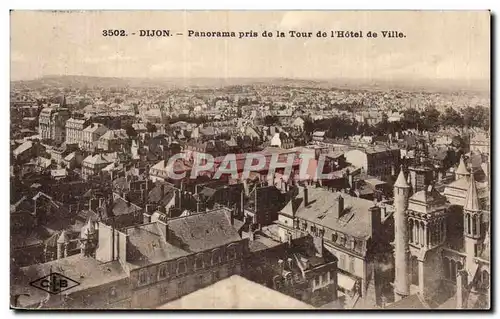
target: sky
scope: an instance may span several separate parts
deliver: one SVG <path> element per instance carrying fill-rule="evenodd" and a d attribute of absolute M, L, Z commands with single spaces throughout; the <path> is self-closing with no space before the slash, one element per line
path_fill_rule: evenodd
<path fill-rule="evenodd" d="M 460 81 L 482 81 L 490 79 L 490 15 L 488 11 L 301 11 L 170 11 L 90 11 L 84 12 L 12 11 L 11 16 L 11 80 L 26 80 L 48 75 L 77 75 L 119 77 L 204 77 L 213 78 L 250 77 L 260 78 L 269 77 L 315 79 L 374 79 L 398 81 L 408 79 L 450 79 Z M 190 29 L 200 31 L 256 31 L 259 38 L 189 38 L 186 33 Z M 314 35 L 319 31 L 343 30 L 364 31 L 365 38 L 318 38 Z M 264 30 L 287 32 L 291 30 L 313 32 L 312 38 L 264 38 L 260 36 Z M 141 29 L 166 29 L 185 34 L 166 38 L 137 37 L 130 34 Z M 103 37 L 103 29 L 125 29 L 129 37 Z M 383 39 L 381 30 L 402 31 L 407 37 L 394 39 Z M 380 35 L 375 39 L 366 37 L 367 31 L 375 31 Z"/>

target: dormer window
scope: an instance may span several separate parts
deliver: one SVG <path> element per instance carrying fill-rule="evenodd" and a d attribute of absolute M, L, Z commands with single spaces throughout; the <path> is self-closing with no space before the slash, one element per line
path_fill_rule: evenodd
<path fill-rule="evenodd" d="M 229 246 L 227 250 L 227 258 L 228 260 L 232 260 L 236 259 L 237 255 L 236 257 L 236 247 L 234 246 Z"/>
<path fill-rule="evenodd" d="M 167 277 L 168 277 L 168 263 L 167 265 L 166 263 L 159 266 L 159 275 L 158 273 L 159 279 L 163 279 Z"/>
<path fill-rule="evenodd" d="M 204 263 L 203 256 L 202 254 L 198 254 L 197 256 L 196 254 L 195 261 L 195 270 L 200 269 L 202 269 L 204 267 Z"/>
<path fill-rule="evenodd" d="M 182 259 L 178 261 L 177 266 L 177 274 L 183 274 L 187 272 L 187 263 L 186 259 Z"/>
<path fill-rule="evenodd" d="M 335 232 L 333 232 L 331 236 L 331 239 L 333 243 L 336 243 L 338 238 L 338 234 Z"/>
<path fill-rule="evenodd" d="M 138 285 L 141 286 L 145 285 L 149 283 L 149 274 L 147 270 L 148 269 L 143 269 L 139 271 Z"/>
<path fill-rule="evenodd" d="M 212 265 L 216 265 L 221 263 L 222 261 L 222 255 L 219 249 L 216 249 L 212 251 L 211 262 Z"/>

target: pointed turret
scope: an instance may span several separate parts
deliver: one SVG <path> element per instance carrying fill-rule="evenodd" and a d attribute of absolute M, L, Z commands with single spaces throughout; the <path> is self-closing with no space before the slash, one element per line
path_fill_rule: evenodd
<path fill-rule="evenodd" d="M 464 210 L 471 211 L 480 211 L 476 183 L 473 177 L 471 176 L 468 190 L 466 200 L 464 207 Z"/>
<path fill-rule="evenodd" d="M 67 257 L 67 247 L 69 242 L 69 238 L 65 230 L 63 230 L 60 235 L 57 241 L 57 259 L 61 259 L 62 258 Z"/>
<path fill-rule="evenodd" d="M 465 164 L 465 161 L 463 155 L 460 157 L 460 161 L 458 166 L 455 172 L 455 177 L 457 180 L 465 176 L 469 175 L 469 173 Z"/>
<path fill-rule="evenodd" d="M 401 167 L 400 172 L 396 181 L 394 185 L 394 187 L 404 188 L 408 188 L 410 187 L 405 178 L 402 166 Z"/>
<path fill-rule="evenodd" d="M 64 244 L 69 242 L 69 239 L 66 231 L 64 230 L 63 230 L 60 235 L 57 241 L 58 244 Z"/>

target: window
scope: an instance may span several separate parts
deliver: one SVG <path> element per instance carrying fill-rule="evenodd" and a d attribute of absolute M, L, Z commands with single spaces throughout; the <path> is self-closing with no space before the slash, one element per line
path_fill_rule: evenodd
<path fill-rule="evenodd" d="M 196 256 L 195 261 L 195 270 L 202 269 L 204 267 L 204 263 L 203 256 L 204 255 L 200 254 Z"/>
<path fill-rule="evenodd" d="M 351 256 L 349 256 L 349 272 L 354 273 L 355 271 L 355 258 Z"/>
<path fill-rule="evenodd" d="M 168 264 L 163 264 L 159 266 L 159 279 L 163 279 L 167 277 L 168 277 Z"/>
<path fill-rule="evenodd" d="M 350 238 L 349 241 L 349 248 L 353 250 L 354 250 L 355 246 L 355 242 L 354 238 Z"/>
<path fill-rule="evenodd" d="M 346 244 L 346 237 L 343 235 L 341 235 L 340 238 L 340 245 L 345 246 Z"/>
<path fill-rule="evenodd" d="M 345 256 L 344 254 L 340 254 L 339 263 L 339 268 L 344 269 L 345 269 Z"/>
<path fill-rule="evenodd" d="M 317 288 L 320 284 L 320 278 L 319 276 L 315 276 L 314 281 L 315 288 L 316 286 Z"/>
<path fill-rule="evenodd" d="M 222 255 L 220 251 L 220 250 L 217 249 L 212 251 L 211 262 L 212 265 L 220 264 L 222 261 Z"/>
<path fill-rule="evenodd" d="M 334 244 L 337 240 L 338 236 L 338 234 L 334 232 L 333 234 L 332 232 L 331 239 Z"/>
<path fill-rule="evenodd" d="M 148 284 L 149 280 L 149 275 L 147 269 L 143 269 L 139 271 L 139 277 L 138 284 L 140 285 L 144 285 Z"/>
<path fill-rule="evenodd" d="M 187 263 L 185 259 L 181 259 L 183 260 L 178 261 L 177 268 L 177 274 L 183 274 L 187 272 Z"/>
<path fill-rule="evenodd" d="M 227 256 L 228 260 L 232 260 L 236 259 L 236 247 L 234 246 L 229 246 L 227 250 Z"/>

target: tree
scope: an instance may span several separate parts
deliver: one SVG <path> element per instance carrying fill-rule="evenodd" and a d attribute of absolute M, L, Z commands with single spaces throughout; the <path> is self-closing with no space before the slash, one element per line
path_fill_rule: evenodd
<path fill-rule="evenodd" d="M 435 131 L 438 129 L 439 125 L 439 121 L 441 114 L 434 106 L 428 106 L 423 113 L 423 127 L 431 131 Z"/>
<path fill-rule="evenodd" d="M 150 133 L 154 133 L 157 132 L 157 127 L 153 124 L 149 122 L 147 124 L 146 122 L 146 127 L 148 132 Z"/>
<path fill-rule="evenodd" d="M 137 137 L 138 134 L 131 124 L 130 124 L 126 126 L 125 129 L 126 132 L 129 137 L 133 138 Z"/>
<path fill-rule="evenodd" d="M 269 115 L 264 118 L 264 124 L 269 126 L 274 125 L 279 123 L 279 120 L 277 116 L 269 116 Z"/>
<path fill-rule="evenodd" d="M 463 126 L 464 124 L 464 118 L 454 109 L 450 107 L 448 107 L 443 114 L 441 114 L 440 120 L 440 124 L 443 126 Z"/>
<path fill-rule="evenodd" d="M 419 129 L 422 127 L 422 123 L 421 114 L 415 109 L 411 108 L 406 110 L 403 113 L 402 125 L 404 129 Z"/>

